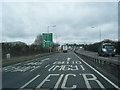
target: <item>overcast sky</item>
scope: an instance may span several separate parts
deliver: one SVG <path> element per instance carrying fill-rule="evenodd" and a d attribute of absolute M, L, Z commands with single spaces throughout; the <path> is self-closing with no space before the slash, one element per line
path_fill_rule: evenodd
<path fill-rule="evenodd" d="M 6 3 L 2 3 L 2 25 L 3 26 L 2 33 L 2 41 L 20 41 L 24 42 L 28 44 L 32 44 L 37 36 L 38 35 L 47 32 L 47 27 L 50 26 L 56 25 L 56 27 L 51 27 L 49 28 L 49 32 L 52 32 L 54 35 L 54 42 L 59 42 L 60 44 L 71 43 L 92 43 L 100 41 L 100 30 L 101 32 L 101 40 L 108 39 L 114 40 L 117 41 L 118 39 L 118 3 L 116 2 L 76 2 L 72 3 L 68 2 L 25 2 L 22 3 L 20 2 L 14 3 L 16 2 L 10 2 Z"/>

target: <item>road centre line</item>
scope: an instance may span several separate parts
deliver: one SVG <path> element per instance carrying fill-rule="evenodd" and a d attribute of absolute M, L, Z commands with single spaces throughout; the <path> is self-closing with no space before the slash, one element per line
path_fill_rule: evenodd
<path fill-rule="evenodd" d="M 88 66 L 92 69 L 102 77 L 111 84 L 116 88 L 120 90 L 120 88 L 115 84 L 107 78 L 94 68 L 90 65 L 87 63 L 81 58 L 76 54 L 75 53 L 73 54 L 79 58 L 77 59 L 79 59 Z"/>
<path fill-rule="evenodd" d="M 27 82 L 27 83 L 20 87 L 20 88 L 24 88 L 25 87 L 35 80 L 35 79 L 39 77 L 41 75 L 38 75 L 36 76 L 31 80 Z"/>

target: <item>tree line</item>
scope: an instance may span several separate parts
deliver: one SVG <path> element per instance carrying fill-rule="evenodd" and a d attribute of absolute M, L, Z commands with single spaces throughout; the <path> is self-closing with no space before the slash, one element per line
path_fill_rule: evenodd
<path fill-rule="evenodd" d="M 107 40 L 102 41 L 97 43 L 91 44 L 86 45 L 88 44 L 84 45 L 84 49 L 89 51 L 98 52 L 98 50 L 100 46 L 103 42 L 106 43 L 110 43 L 114 45 L 116 49 L 116 53 L 119 54 L 120 54 L 120 40 L 119 42 L 117 41 Z"/>
<path fill-rule="evenodd" d="M 120 54 L 120 41 L 114 41 L 107 39 L 100 42 L 98 42 L 91 44 L 75 44 L 77 43 L 71 44 L 66 44 L 67 46 L 76 47 L 77 47 L 77 49 L 81 47 L 83 47 L 85 50 L 94 52 L 98 52 L 98 50 L 100 46 L 103 42 L 106 43 L 110 43 L 114 45 L 116 49 L 116 53 L 119 54 Z"/>
<path fill-rule="evenodd" d="M 33 55 L 43 53 L 48 53 L 48 48 L 47 47 L 45 48 L 44 46 L 44 48 L 40 45 L 17 45 L 19 44 L 15 45 L 11 45 L 7 43 L 2 43 L 2 58 L 6 58 L 6 54 L 10 53 L 9 54 L 12 56 L 10 57 L 22 56 Z M 51 50 L 51 52 L 54 52 L 55 50 L 55 45 Z"/>

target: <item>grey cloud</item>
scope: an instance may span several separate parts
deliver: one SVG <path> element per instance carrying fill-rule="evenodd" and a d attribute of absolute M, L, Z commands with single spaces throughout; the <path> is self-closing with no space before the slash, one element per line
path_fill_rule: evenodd
<path fill-rule="evenodd" d="M 113 40 L 117 38 L 115 36 L 117 32 L 117 27 L 114 26 L 117 26 L 117 3 L 93 3 L 95 2 L 87 3 L 44 3 L 40 2 L 42 3 L 4 3 L 3 8 L 3 25 L 5 30 L 4 31 L 4 38 L 8 37 L 11 38 L 22 38 L 26 39 L 28 37 L 35 37 L 39 34 L 45 32 L 47 32 L 47 26 L 50 25 L 55 25 L 58 27 L 54 28 L 50 28 L 50 32 L 53 32 L 61 42 L 59 43 L 68 42 L 73 42 L 77 43 L 81 41 L 82 43 L 84 40 L 93 42 L 94 41 L 98 41 L 99 34 L 97 29 L 100 25 L 102 28 L 102 33 L 103 39 L 105 38 L 109 38 L 114 39 Z M 106 27 L 105 26 L 106 24 L 110 24 L 110 28 Z M 95 30 L 91 28 L 92 26 L 97 28 Z M 112 34 L 107 35 L 104 33 L 107 33 L 108 32 Z M 111 36 L 109 35 L 113 35 L 113 37 L 111 38 Z M 26 42 L 29 43 L 33 43 L 31 42 Z M 30 40 L 28 41 L 32 41 L 34 40 Z M 115 25 L 111 25 L 114 24 L 116 24 Z"/>

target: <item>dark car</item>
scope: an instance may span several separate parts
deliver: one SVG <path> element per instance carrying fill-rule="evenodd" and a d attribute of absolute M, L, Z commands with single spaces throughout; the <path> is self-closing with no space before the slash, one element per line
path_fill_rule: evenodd
<path fill-rule="evenodd" d="M 101 45 L 98 51 L 98 55 L 101 56 L 115 56 L 116 49 L 114 45 L 110 43 L 105 43 L 101 44 Z"/>

